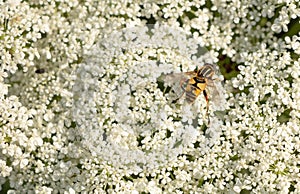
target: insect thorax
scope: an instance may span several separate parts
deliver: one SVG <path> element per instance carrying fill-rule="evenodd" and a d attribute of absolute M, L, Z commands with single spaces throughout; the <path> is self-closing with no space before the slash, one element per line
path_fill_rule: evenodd
<path fill-rule="evenodd" d="M 198 70 L 197 75 L 199 77 L 207 78 L 211 78 L 212 77 L 214 73 L 214 69 L 213 66 L 207 64 L 207 65 L 202 67 L 202 68 Z"/>

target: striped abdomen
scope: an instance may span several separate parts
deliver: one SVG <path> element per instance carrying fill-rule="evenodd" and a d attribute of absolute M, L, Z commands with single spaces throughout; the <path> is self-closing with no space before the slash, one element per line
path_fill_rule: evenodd
<path fill-rule="evenodd" d="M 204 78 L 194 77 L 190 79 L 186 87 L 186 101 L 189 103 L 193 103 L 195 100 L 199 95 L 205 88 L 206 86 L 206 82 Z"/>

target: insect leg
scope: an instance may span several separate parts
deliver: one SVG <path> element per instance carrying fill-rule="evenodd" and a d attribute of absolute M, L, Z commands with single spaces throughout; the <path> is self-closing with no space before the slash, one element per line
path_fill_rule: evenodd
<path fill-rule="evenodd" d="M 185 92 L 184 92 L 180 95 L 182 96 L 180 96 L 171 102 L 174 103 L 175 103 L 182 97 Z"/>
<path fill-rule="evenodd" d="M 203 93 L 206 100 L 207 105 L 206 108 L 207 109 L 206 114 L 208 118 L 208 123 L 210 123 L 209 114 L 208 115 L 209 111 L 209 100 L 206 90 L 203 90 Z"/>

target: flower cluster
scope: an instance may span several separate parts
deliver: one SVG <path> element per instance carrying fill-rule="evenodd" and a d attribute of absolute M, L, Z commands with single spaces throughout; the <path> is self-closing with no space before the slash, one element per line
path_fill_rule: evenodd
<path fill-rule="evenodd" d="M 189 1 L 185 0 L 169 1 L 91 1 L 31 1 L 9 0 L 0 4 L 0 191 L 12 193 L 77 193 L 81 192 L 96 193 L 187 193 L 299 193 L 300 129 L 300 38 L 299 27 L 300 8 L 298 0 L 280 1 Z M 214 85 L 207 86 L 209 99 L 209 114 L 206 115 L 207 104 L 202 92 L 193 104 L 186 104 L 184 95 L 175 102 L 177 87 L 184 93 L 180 86 L 183 73 L 202 67 L 206 63 L 217 64 L 214 78 Z M 169 86 L 166 80 L 167 75 L 174 75 Z"/>

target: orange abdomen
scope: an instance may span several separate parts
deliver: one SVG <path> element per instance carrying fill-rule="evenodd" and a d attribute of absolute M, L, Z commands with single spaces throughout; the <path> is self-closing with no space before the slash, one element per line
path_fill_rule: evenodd
<path fill-rule="evenodd" d="M 189 80 L 187 85 L 186 88 L 186 101 L 189 103 L 193 103 L 195 100 L 205 88 L 206 86 L 206 81 L 203 79 L 199 79 L 196 77 L 194 77 Z"/>

